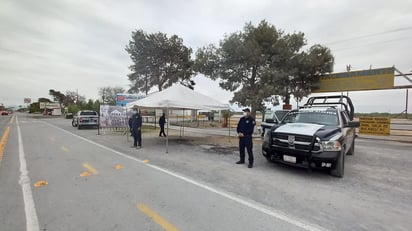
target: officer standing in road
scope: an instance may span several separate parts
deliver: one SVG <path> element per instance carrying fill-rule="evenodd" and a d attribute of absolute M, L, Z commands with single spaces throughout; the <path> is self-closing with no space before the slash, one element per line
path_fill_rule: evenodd
<path fill-rule="evenodd" d="M 251 115 L 250 110 L 251 109 L 247 108 L 243 110 L 244 112 L 244 116 L 239 120 L 237 128 L 237 132 L 239 137 L 239 144 L 240 160 L 235 164 L 244 164 L 245 162 L 245 148 L 247 149 L 249 162 L 248 167 L 248 168 L 252 168 L 253 166 L 254 159 L 253 154 L 253 146 L 252 137 L 254 129 L 255 124 L 255 120 Z"/>
<path fill-rule="evenodd" d="M 138 110 L 132 117 L 132 134 L 133 132 L 134 143 L 132 147 L 141 149 L 142 145 L 141 129 L 142 125 L 142 118 Z"/>
<path fill-rule="evenodd" d="M 163 136 L 162 135 L 163 133 L 164 137 L 166 137 L 165 130 L 164 131 L 166 121 L 165 114 L 164 112 L 160 118 L 159 117 L 159 122 L 160 130 L 159 137 Z"/>

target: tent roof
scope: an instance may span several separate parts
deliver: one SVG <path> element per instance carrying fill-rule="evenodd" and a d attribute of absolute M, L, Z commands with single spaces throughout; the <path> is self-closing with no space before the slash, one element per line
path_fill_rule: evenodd
<path fill-rule="evenodd" d="M 155 108 L 165 108 L 188 109 L 193 109 L 216 110 L 222 110 L 229 109 L 229 104 L 223 104 L 212 98 L 194 91 L 186 87 L 179 84 L 176 84 L 162 91 L 154 93 L 149 95 L 145 98 L 141 99 L 131 102 L 126 105 L 129 108 L 136 106 L 142 107 Z"/>

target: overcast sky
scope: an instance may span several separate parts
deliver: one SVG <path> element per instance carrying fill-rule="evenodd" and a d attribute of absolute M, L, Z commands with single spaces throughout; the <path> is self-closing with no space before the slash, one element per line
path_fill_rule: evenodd
<path fill-rule="evenodd" d="M 223 0 L 193 1 L 153 0 L 149 1 L 129 0 L 67 0 L 44 0 L 40 1 L 24 0 L 0 0 L 0 103 L 7 105 L 21 105 L 25 96 L 35 101 L 41 97 L 48 97 L 48 89 L 77 91 L 88 98 L 97 99 L 98 88 L 106 86 L 119 86 L 127 89 L 129 84 L 127 77 L 131 60 L 124 49 L 130 38 L 132 30 L 141 29 L 148 32 L 163 32 L 169 35 L 175 34 L 183 38 L 184 44 L 195 50 L 210 43 L 218 43 L 224 35 L 241 30 L 246 22 L 259 23 L 263 18 L 278 28 L 290 33 L 297 31 L 304 32 L 309 45 L 318 43 L 330 47 L 335 58 L 334 72 L 345 71 L 346 64 L 350 64 L 353 70 L 369 69 L 370 65 L 374 68 L 395 66 L 403 72 L 409 73 L 412 69 L 412 0 L 389 1 L 385 0 L 296 0 L 292 1 L 262 0 L 249 1 L 243 0 Z M 351 92 L 357 112 L 376 111 L 399 113 L 405 109 L 405 90 L 385 90 L 366 92 Z M 196 76 L 196 90 L 224 102 L 231 100 L 232 94 L 218 88 L 218 83 L 201 76 Z M 400 78 L 394 82 L 398 85 L 409 84 Z M 412 112 L 412 90 L 409 97 L 409 107 Z"/>

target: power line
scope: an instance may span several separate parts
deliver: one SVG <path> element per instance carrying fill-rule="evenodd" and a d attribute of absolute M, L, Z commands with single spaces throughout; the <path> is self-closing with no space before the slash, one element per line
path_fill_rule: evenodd
<path fill-rule="evenodd" d="M 334 49 L 331 49 L 335 52 L 339 52 L 340 51 L 352 49 L 359 48 L 365 48 L 369 46 L 379 45 L 382 44 L 394 42 L 401 40 L 411 40 L 412 38 L 412 37 L 404 37 L 400 38 L 389 40 L 382 41 L 369 43 L 364 44 L 356 46 L 343 47 Z"/>
<path fill-rule="evenodd" d="M 325 43 L 325 45 L 329 45 L 333 44 L 342 43 L 355 40 L 372 37 L 380 35 L 388 34 L 398 32 L 409 30 L 412 30 L 412 27 L 404 27 L 402 28 L 401 28 L 390 30 L 385 31 L 371 34 L 363 35 L 349 38 L 340 40 L 333 41 L 328 43 Z"/>

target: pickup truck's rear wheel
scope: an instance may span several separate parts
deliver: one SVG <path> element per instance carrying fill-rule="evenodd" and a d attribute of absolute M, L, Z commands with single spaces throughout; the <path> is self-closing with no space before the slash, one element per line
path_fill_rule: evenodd
<path fill-rule="evenodd" d="M 342 148 L 341 152 L 336 164 L 335 169 L 332 169 L 330 172 L 331 175 L 337 177 L 342 178 L 344 175 L 344 165 L 345 155 L 344 148 Z"/>

